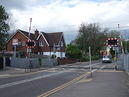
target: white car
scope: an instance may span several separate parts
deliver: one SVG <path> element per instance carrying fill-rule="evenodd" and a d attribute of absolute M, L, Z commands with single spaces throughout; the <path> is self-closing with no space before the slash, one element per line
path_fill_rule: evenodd
<path fill-rule="evenodd" d="M 111 63 L 112 61 L 112 60 L 111 56 L 103 56 L 102 61 L 104 63 Z"/>

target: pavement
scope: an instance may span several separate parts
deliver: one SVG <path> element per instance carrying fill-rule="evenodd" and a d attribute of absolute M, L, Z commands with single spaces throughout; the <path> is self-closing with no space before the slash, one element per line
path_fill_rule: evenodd
<path fill-rule="evenodd" d="M 66 88 L 63 89 L 59 91 L 54 94 L 50 95 L 50 97 L 129 97 L 129 76 L 126 72 L 122 71 L 108 70 L 101 70 L 94 72 L 92 77 L 88 77 L 87 79 L 87 77 L 82 79 L 78 82 L 71 85 Z"/>
<path fill-rule="evenodd" d="M 29 69 L 19 68 L 11 67 L 7 67 L 3 70 L 0 70 L 0 78 L 3 78 L 10 77 L 23 75 L 35 73 L 37 72 L 37 73 L 43 70 L 47 70 L 48 68 L 49 67 L 44 68 L 46 67 L 38 68 Z"/>
<path fill-rule="evenodd" d="M 24 73 L 25 71 L 25 69 L 18 68 L 12 67 L 7 67 L 3 70 L 0 70 L 0 75 L 7 74 L 11 74 Z"/>

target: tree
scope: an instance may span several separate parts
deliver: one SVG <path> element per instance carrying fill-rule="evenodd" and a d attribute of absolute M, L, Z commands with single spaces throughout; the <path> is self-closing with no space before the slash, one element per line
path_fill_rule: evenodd
<path fill-rule="evenodd" d="M 66 57 L 71 58 L 80 59 L 82 55 L 80 49 L 75 45 L 68 45 L 66 49 Z"/>
<path fill-rule="evenodd" d="M 7 21 L 9 17 L 4 8 L 1 4 L 0 7 L 0 51 L 5 49 L 6 43 L 8 36 L 9 25 L 8 25 Z"/>
<path fill-rule="evenodd" d="M 110 30 L 112 31 L 108 31 L 107 36 L 110 38 L 120 38 L 120 32 L 115 30 Z"/>
<path fill-rule="evenodd" d="M 79 47 L 83 52 L 83 54 L 87 54 L 88 52 L 89 45 L 91 47 L 91 51 L 93 51 L 90 53 L 94 54 L 99 53 L 100 49 L 104 46 L 104 42 L 105 42 L 106 35 L 103 33 L 102 32 L 99 25 L 95 23 L 88 24 L 82 23 L 79 29 L 79 31 L 77 39 L 77 44 Z"/>

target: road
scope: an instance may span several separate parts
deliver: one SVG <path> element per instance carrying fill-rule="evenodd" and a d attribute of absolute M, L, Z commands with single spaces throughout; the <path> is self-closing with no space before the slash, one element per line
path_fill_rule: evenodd
<path fill-rule="evenodd" d="M 78 81 L 85 76 L 89 74 L 89 63 L 83 62 L 85 63 L 71 65 L 73 64 L 67 65 L 63 65 L 52 68 L 38 72 L 27 74 L 11 77 L 4 78 L 0 78 L 0 97 L 40 97 L 46 93 L 47 95 L 57 91 L 66 87 Z M 94 61 L 92 64 L 92 70 L 94 71 L 101 68 L 104 68 L 105 65 L 107 66 L 108 64 L 102 64 L 101 61 Z M 110 67 L 111 64 L 109 64 L 109 67 Z"/>

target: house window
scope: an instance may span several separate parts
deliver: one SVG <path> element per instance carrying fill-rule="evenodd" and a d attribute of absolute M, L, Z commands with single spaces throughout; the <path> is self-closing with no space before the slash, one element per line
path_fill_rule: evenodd
<path fill-rule="evenodd" d="M 39 46 L 44 46 L 43 43 L 44 42 L 39 42 Z"/>
<path fill-rule="evenodd" d="M 19 40 L 18 45 L 21 46 L 22 44 L 21 40 L 20 42 Z"/>
<path fill-rule="evenodd" d="M 60 50 L 60 47 L 58 47 L 57 50 Z"/>
<path fill-rule="evenodd" d="M 40 52 L 40 55 L 44 55 L 44 53 L 42 52 Z"/>
<path fill-rule="evenodd" d="M 61 41 L 61 47 L 63 47 L 63 41 Z"/>
<path fill-rule="evenodd" d="M 22 46 L 25 46 L 26 44 L 26 42 L 24 40 L 22 43 Z"/>

